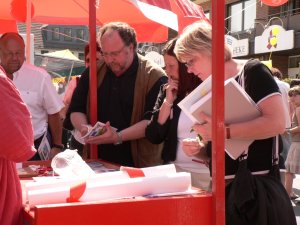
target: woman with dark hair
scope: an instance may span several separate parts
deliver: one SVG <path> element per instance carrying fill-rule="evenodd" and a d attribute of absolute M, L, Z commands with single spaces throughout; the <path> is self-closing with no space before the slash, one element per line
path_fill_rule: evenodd
<path fill-rule="evenodd" d="M 204 162 L 199 163 L 199 160 L 193 157 L 189 157 L 185 155 L 181 147 L 183 139 L 190 138 L 194 138 L 195 134 L 190 132 L 190 128 L 193 123 L 181 110 L 177 105 L 181 100 L 201 83 L 200 79 L 192 74 L 188 73 L 185 65 L 178 61 L 174 53 L 174 49 L 177 39 L 173 39 L 164 46 L 163 53 L 165 64 L 165 69 L 168 76 L 168 83 L 162 86 L 155 105 L 152 118 L 146 129 L 146 137 L 153 143 L 158 144 L 164 142 L 164 146 L 162 154 L 162 158 L 165 164 L 170 163 L 174 163 L 178 172 L 185 171 L 190 172 L 192 176 L 192 185 L 207 190 L 209 186 L 209 172 Z M 200 143 L 195 139 L 191 139 L 197 146 Z"/>
<path fill-rule="evenodd" d="M 84 51 L 85 61 L 85 65 L 87 69 L 90 65 L 90 53 L 89 55 L 90 50 L 89 46 L 91 45 L 87 44 L 86 43 Z M 96 58 L 97 62 L 101 60 L 102 60 L 101 49 L 98 43 L 96 43 Z"/>

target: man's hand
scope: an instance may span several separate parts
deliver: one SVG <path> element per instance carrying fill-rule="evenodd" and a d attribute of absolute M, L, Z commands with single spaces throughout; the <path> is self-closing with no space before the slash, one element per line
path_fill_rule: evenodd
<path fill-rule="evenodd" d="M 61 152 L 62 152 L 62 149 L 54 147 L 52 147 L 50 151 L 50 159 L 52 160 L 54 157 L 56 155 Z"/>
<path fill-rule="evenodd" d="M 105 125 L 105 129 L 106 131 L 102 134 L 94 137 L 86 138 L 85 141 L 86 143 L 91 144 L 108 144 L 117 143 L 118 141 L 118 136 L 115 130 L 111 127 L 109 122 L 108 121 Z"/>

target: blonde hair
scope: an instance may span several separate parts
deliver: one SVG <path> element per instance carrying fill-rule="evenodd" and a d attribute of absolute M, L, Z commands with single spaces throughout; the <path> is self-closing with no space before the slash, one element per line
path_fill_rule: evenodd
<path fill-rule="evenodd" d="M 174 51 L 177 57 L 180 61 L 184 61 L 188 58 L 190 58 L 194 55 L 199 53 L 204 54 L 211 56 L 212 48 L 212 27 L 207 21 L 201 20 L 190 25 L 185 28 L 183 32 L 178 39 L 175 47 Z M 229 61 L 232 57 L 232 53 L 230 48 L 225 44 L 225 61 Z"/>

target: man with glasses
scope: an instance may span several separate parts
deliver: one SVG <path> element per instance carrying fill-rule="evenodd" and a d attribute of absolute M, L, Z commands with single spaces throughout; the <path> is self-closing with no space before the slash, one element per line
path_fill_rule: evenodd
<path fill-rule="evenodd" d="M 143 167 L 157 165 L 161 163 L 161 146 L 152 144 L 145 138 L 145 128 L 151 117 L 151 112 L 154 105 L 161 85 L 167 82 L 167 78 L 163 70 L 157 65 L 137 54 L 137 45 L 136 34 L 133 28 L 125 23 L 117 22 L 109 23 L 102 27 L 99 33 L 98 41 L 101 48 L 104 61 L 98 68 L 97 76 L 98 78 L 98 121 L 105 122 L 107 131 L 102 135 L 86 139 L 85 142 L 89 144 L 97 144 L 99 158 L 119 164 L 128 166 Z M 75 129 L 79 130 L 82 136 L 87 133 L 88 118 L 89 100 L 88 102 L 89 78 L 87 71 L 80 79 L 78 86 L 74 92 L 70 107 L 71 115 L 71 120 Z M 117 130 L 111 129 L 111 126 L 117 128 Z"/>

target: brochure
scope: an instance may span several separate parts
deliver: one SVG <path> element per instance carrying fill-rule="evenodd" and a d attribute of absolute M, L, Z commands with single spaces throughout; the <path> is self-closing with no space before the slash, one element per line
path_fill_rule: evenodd
<path fill-rule="evenodd" d="M 234 78 L 230 78 L 224 82 L 225 102 L 225 124 L 230 124 L 248 121 L 253 119 L 257 117 L 261 114 L 256 104 Z M 212 117 L 212 104 L 211 81 L 211 77 L 209 77 L 192 92 L 186 97 L 178 104 L 182 111 L 186 113 L 189 118 L 196 123 L 202 124 L 204 122 L 199 118 L 200 111 Z M 226 151 L 231 158 L 236 159 L 245 151 L 254 140 L 246 140 L 230 139 L 225 141 Z"/>

